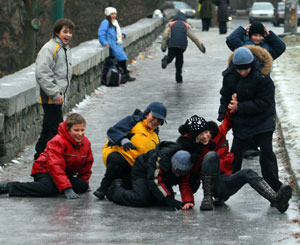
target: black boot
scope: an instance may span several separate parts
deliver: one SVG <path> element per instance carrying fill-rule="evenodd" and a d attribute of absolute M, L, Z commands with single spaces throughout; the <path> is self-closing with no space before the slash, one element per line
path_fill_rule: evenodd
<path fill-rule="evenodd" d="M 100 187 L 94 192 L 93 193 L 98 199 L 103 200 L 105 199 L 105 194 L 106 196 L 105 192 L 100 188 L 102 187 Z"/>
<path fill-rule="evenodd" d="M 166 68 L 168 64 L 167 59 L 168 61 L 168 57 L 166 54 L 166 57 L 165 55 L 161 61 L 161 65 L 164 70 Z"/>
<path fill-rule="evenodd" d="M 124 76 L 124 80 L 127 82 L 131 82 L 136 80 L 136 78 L 135 77 L 131 77 L 129 73 L 125 73 Z"/>
<path fill-rule="evenodd" d="M 209 210 L 213 210 L 213 202 L 212 198 L 213 192 L 213 180 L 212 176 L 202 176 L 203 186 L 202 184 L 203 192 L 204 196 L 200 206 L 200 210 L 206 211 Z"/>
<path fill-rule="evenodd" d="M 0 195 L 3 194 L 7 194 L 8 193 L 8 189 L 7 186 L 8 182 L 7 181 L 4 181 L 0 182 Z"/>
<path fill-rule="evenodd" d="M 123 187 L 123 180 L 121 179 L 115 179 L 112 183 L 108 189 L 107 193 L 106 195 L 108 200 L 113 201 L 113 197 L 115 193 L 118 188 Z"/>
<path fill-rule="evenodd" d="M 277 208 L 281 213 L 283 213 L 287 210 L 289 206 L 288 202 L 289 200 L 292 196 L 292 188 L 288 185 L 282 185 L 277 193 L 273 190 L 263 178 L 259 178 L 251 183 L 250 184 L 252 188 L 256 190 L 259 194 L 268 200 L 269 200 L 272 206 Z"/>
<path fill-rule="evenodd" d="M 176 73 L 176 79 L 177 83 L 182 83 L 183 82 L 182 75 L 180 73 Z"/>

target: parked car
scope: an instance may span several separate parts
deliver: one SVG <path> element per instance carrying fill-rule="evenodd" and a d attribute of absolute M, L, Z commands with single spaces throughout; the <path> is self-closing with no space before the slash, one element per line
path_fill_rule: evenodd
<path fill-rule="evenodd" d="M 284 24 L 285 16 L 285 3 L 283 2 L 278 2 L 277 7 L 277 9 L 275 9 L 275 16 L 273 24 L 275 26 L 279 26 L 280 24 Z M 300 7 L 298 4 L 297 8 L 298 24 L 299 26 L 300 24 Z"/>
<path fill-rule="evenodd" d="M 195 18 L 196 12 L 196 10 L 194 9 L 189 5 L 185 2 L 179 1 L 166 1 L 164 5 L 163 4 L 163 9 L 168 8 L 172 8 L 177 9 L 184 13 L 187 18 Z"/>
<path fill-rule="evenodd" d="M 268 21 L 273 23 L 274 21 L 274 6 L 269 2 L 254 2 L 251 8 L 249 15 L 249 22 L 251 23 L 254 21 Z"/>

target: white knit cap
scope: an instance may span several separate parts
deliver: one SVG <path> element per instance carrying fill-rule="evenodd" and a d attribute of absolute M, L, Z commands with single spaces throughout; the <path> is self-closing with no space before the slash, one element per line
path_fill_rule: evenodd
<path fill-rule="evenodd" d="M 109 16 L 114 13 L 117 14 L 117 12 L 116 8 L 112 7 L 108 7 L 104 9 L 106 10 L 104 12 L 106 16 Z"/>

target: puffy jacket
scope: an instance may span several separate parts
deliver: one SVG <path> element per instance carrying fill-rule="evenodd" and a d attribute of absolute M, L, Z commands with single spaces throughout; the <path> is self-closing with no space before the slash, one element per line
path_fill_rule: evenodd
<path fill-rule="evenodd" d="M 109 154 L 116 151 L 122 154 L 122 155 L 132 167 L 137 156 L 147 153 L 150 150 L 154 149 L 159 142 L 158 134 L 158 130 L 149 128 L 147 124 L 147 121 L 144 116 L 148 113 L 148 111 L 142 112 L 140 110 L 136 109 L 133 115 L 126 117 L 120 121 L 112 127 L 108 129 L 107 133 L 108 139 L 105 144 L 102 151 L 103 161 L 106 167 L 107 163 L 106 161 Z M 121 144 L 121 140 L 124 138 L 128 138 L 137 149 L 135 150 L 132 149 L 127 151 L 124 150 Z"/>
<path fill-rule="evenodd" d="M 72 74 L 72 62 L 71 51 L 68 45 L 64 45 L 61 40 L 57 36 L 46 43 L 39 52 L 36 61 L 36 68 L 35 72 L 36 76 L 36 80 L 40 87 L 40 103 L 47 104 L 53 104 L 55 100 L 61 96 L 65 96 L 67 90 L 70 85 Z"/>
<path fill-rule="evenodd" d="M 136 160 L 131 172 L 131 176 L 132 180 L 140 178 L 147 179 L 148 187 L 151 192 L 159 202 L 164 203 L 165 197 L 173 197 L 174 193 L 172 189 L 172 186 L 179 184 L 180 177 L 176 177 L 171 170 L 171 158 L 177 151 L 181 149 L 180 145 L 174 142 L 164 141 L 157 145 L 156 149 L 151 150 L 146 154 L 140 155 Z"/>
<path fill-rule="evenodd" d="M 222 119 L 222 116 L 227 107 L 233 93 L 237 93 L 238 109 L 233 118 L 233 135 L 241 139 L 244 139 L 252 137 L 257 134 L 269 132 L 275 130 L 276 122 L 275 97 L 275 86 L 269 74 L 272 66 L 272 58 L 268 51 L 258 46 L 248 45 L 247 46 L 255 56 L 255 63 L 247 77 L 243 78 L 237 73 L 233 63 L 232 65 L 233 53 L 229 58 L 229 66 L 223 73 L 223 85 L 221 91 L 221 104 L 219 108 L 219 116 L 218 120 Z"/>
<path fill-rule="evenodd" d="M 255 45 L 264 48 L 270 53 L 274 60 L 277 58 L 285 51 L 286 47 L 285 43 L 274 33 L 271 31 L 269 31 L 269 35 L 263 39 L 261 43 L 257 45 L 252 41 L 246 33 L 246 30 L 242 27 L 240 26 L 227 37 L 226 40 L 227 46 L 233 51 L 238 48 L 245 45 Z"/>
<path fill-rule="evenodd" d="M 66 121 L 60 123 L 58 130 L 58 134 L 48 142 L 45 150 L 38 158 L 33 164 L 31 175 L 32 177 L 37 173 L 49 173 L 61 193 L 64 189 L 72 187 L 70 182 L 68 176 L 76 176 L 79 178 L 83 179 L 89 183 L 89 179 L 92 173 L 91 169 L 94 160 L 91 148 L 91 144 L 87 137 L 84 137 L 83 141 L 80 143 L 75 142 L 70 136 L 67 128 Z"/>
<path fill-rule="evenodd" d="M 234 154 L 229 151 L 229 146 L 226 137 L 227 132 L 232 128 L 232 116 L 227 110 L 226 116 L 222 124 L 218 126 L 217 132 L 212 132 L 211 127 L 209 129 L 213 135 L 217 135 L 211 140 L 208 145 L 202 145 L 201 143 L 197 143 L 188 135 L 180 136 L 177 141 L 183 149 L 188 151 L 192 154 L 192 158 L 197 157 L 197 161 L 194 164 L 190 173 L 182 177 L 180 181 L 179 186 L 181 194 L 182 202 L 187 203 L 194 203 L 194 198 L 192 190 L 190 183 L 190 175 L 192 174 L 198 176 L 199 180 L 201 177 L 201 172 L 202 162 L 205 155 L 210 151 L 214 151 L 218 154 L 220 161 L 220 173 L 226 175 L 232 173 L 231 169 L 234 158 Z"/>

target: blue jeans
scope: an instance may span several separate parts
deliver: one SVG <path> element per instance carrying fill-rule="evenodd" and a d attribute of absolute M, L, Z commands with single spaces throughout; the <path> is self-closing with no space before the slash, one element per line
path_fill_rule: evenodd
<path fill-rule="evenodd" d="M 251 185 L 255 181 L 261 179 L 255 171 L 251 169 L 243 169 L 234 173 L 235 174 L 224 175 L 220 173 L 220 162 L 219 157 L 216 152 L 210 150 L 205 156 L 202 163 L 202 167 L 201 171 L 203 176 L 213 176 L 212 180 L 213 182 L 213 196 L 221 198 L 226 199 L 233 195 L 239 190 L 247 183 Z"/>

